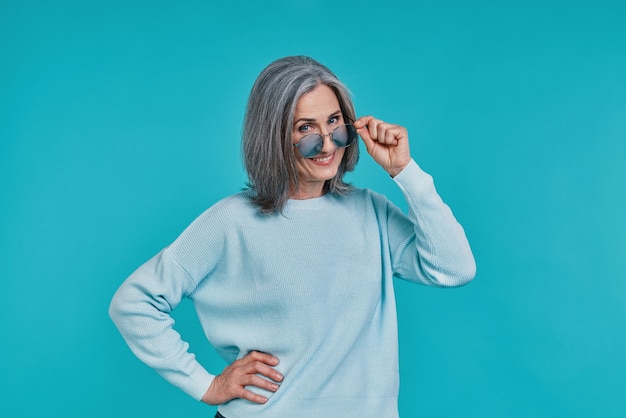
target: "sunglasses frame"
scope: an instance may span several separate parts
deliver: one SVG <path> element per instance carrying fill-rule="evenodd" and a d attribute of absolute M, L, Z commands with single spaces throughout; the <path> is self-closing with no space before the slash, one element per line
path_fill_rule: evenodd
<path fill-rule="evenodd" d="M 305 158 L 313 158 L 321 154 L 321 151 L 316 154 L 308 156 L 303 154 L 300 149 L 300 144 L 304 138 L 316 136 L 322 138 L 322 146 L 323 148 L 323 143 L 326 136 L 329 136 L 331 140 L 337 147 L 342 148 L 346 148 L 352 145 L 356 142 L 358 135 L 354 126 L 352 122 L 349 122 L 336 127 L 333 131 L 327 134 L 308 134 L 303 136 L 298 142 L 293 144 L 299 151 L 301 156 Z M 334 140 L 333 135 L 336 131 L 343 127 L 347 127 L 348 135 L 348 139 L 350 139 L 350 128 L 354 133 L 354 137 L 351 142 L 345 145 L 340 145 Z"/>

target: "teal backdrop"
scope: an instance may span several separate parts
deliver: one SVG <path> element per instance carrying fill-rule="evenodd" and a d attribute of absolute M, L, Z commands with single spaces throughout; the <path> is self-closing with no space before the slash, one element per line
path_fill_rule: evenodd
<path fill-rule="evenodd" d="M 0 417 L 211 417 L 215 409 L 187 397 L 133 357 L 106 314 L 114 291 L 134 269 L 174 239 L 202 210 L 243 187 L 246 178 L 240 162 L 240 133 L 246 98 L 256 76 L 270 62 L 285 55 L 308 54 L 333 69 L 352 91 L 359 116 L 369 114 L 408 127 L 414 159 L 434 177 L 438 190 L 466 229 L 478 263 L 476 280 L 464 288 L 443 290 L 397 282 L 401 370 L 400 416 L 405 417 L 625 417 L 626 405 L 626 2 L 620 1 L 316 1 L 56 1 L 0 1 L 0 253 L 3 314 L 0 318 Z M 204 339 L 190 304 L 184 303 L 176 312 L 177 327 L 209 370 L 220 372 L 224 365 Z M 364 154 L 350 182 L 385 194 L 405 208 L 393 181 Z"/>

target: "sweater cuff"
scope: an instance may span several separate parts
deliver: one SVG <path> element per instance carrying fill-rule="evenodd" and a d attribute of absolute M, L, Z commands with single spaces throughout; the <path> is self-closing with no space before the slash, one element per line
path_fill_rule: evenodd
<path fill-rule="evenodd" d="M 433 187 L 433 181 L 430 175 L 422 170 L 413 158 L 406 167 L 397 175 L 392 180 L 400 187 L 405 194 L 412 195 L 421 191 L 426 191 Z"/>
<path fill-rule="evenodd" d="M 209 373 L 202 367 L 198 367 L 190 376 L 186 383 L 181 382 L 180 385 L 181 389 L 186 392 L 192 397 L 200 402 L 208 389 L 212 382 L 215 376 Z"/>

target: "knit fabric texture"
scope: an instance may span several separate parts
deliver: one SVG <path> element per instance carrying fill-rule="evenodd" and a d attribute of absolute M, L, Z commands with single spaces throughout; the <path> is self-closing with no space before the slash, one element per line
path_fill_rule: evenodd
<path fill-rule="evenodd" d="M 281 214 L 263 215 L 250 202 L 251 191 L 242 192 L 222 200 L 203 213 L 171 244 L 135 271 L 116 292 L 110 307 L 110 315 L 135 355 L 169 381 L 199 401 L 220 370 L 207 371 L 188 350 L 188 345 L 174 329 L 170 312 L 185 298 L 191 299 L 208 340 L 228 364 L 254 350 L 270 353 L 281 360 L 276 369 L 285 376 L 277 393 L 272 393 L 253 387 L 248 389 L 269 397 L 263 406 L 239 398 L 220 406 L 219 411 L 228 418 L 251 417 L 398 417 L 399 378 L 396 308 L 392 278 L 396 277 L 431 286 L 451 287 L 465 284 L 475 276 L 475 263 L 464 231 L 437 193 L 431 178 L 413 160 L 394 180 L 402 190 L 410 209 L 407 217 L 385 197 L 366 189 L 356 189 L 347 196 L 326 195 L 308 200 L 289 200 Z"/>

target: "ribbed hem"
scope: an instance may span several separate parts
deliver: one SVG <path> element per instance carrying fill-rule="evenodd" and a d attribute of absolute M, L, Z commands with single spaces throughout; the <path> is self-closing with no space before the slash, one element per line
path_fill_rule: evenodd
<path fill-rule="evenodd" d="M 399 416 L 396 396 L 378 398 L 374 397 L 360 398 L 326 398 L 291 400 L 282 398 L 279 402 L 273 403 L 271 401 L 264 405 L 243 401 L 232 402 L 222 405 L 219 409 L 221 414 L 228 418 L 232 417 L 283 418 L 303 418 L 336 417 L 381 418 L 395 418 Z"/>

